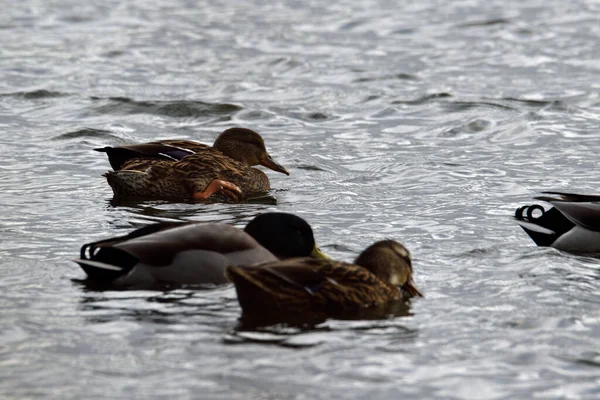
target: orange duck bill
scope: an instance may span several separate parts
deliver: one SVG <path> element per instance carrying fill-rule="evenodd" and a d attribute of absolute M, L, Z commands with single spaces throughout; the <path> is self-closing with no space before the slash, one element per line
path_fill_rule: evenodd
<path fill-rule="evenodd" d="M 266 167 L 275 171 L 283 173 L 287 175 L 290 175 L 289 171 L 281 165 L 272 159 L 270 155 L 267 154 L 265 158 L 264 158 L 260 161 L 260 165 L 262 165 Z"/>

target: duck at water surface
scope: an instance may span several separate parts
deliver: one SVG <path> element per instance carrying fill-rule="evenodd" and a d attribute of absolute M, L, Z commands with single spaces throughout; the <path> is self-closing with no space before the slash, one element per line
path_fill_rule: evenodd
<path fill-rule="evenodd" d="M 393 240 L 383 240 L 375 243 L 362 252 L 352 264 L 326 259 L 297 258 L 272 262 L 251 266 L 229 266 L 226 273 L 235 285 L 239 302 L 245 315 L 259 315 L 265 313 L 275 313 L 288 316 L 295 313 L 336 313 L 368 307 L 382 306 L 390 302 L 414 296 L 423 296 L 415 286 L 412 277 L 413 272 L 410 253 L 403 245 Z"/>
<path fill-rule="evenodd" d="M 285 213 L 265 213 L 256 217 L 242 230 L 229 225 L 217 223 L 183 222 L 163 222 L 140 228 L 126 235 L 89 243 L 82 246 L 80 258 L 75 260 L 87 274 L 91 282 L 100 282 L 124 288 L 141 289 L 167 285 L 173 287 L 184 285 L 229 283 L 224 270 L 231 265 L 249 265 L 257 263 L 271 262 L 292 257 L 308 257 L 327 258 L 316 246 L 312 229 L 306 221 L 296 215 Z"/>
<path fill-rule="evenodd" d="M 248 195 L 267 191 L 271 188 L 267 174 L 251 166 L 262 165 L 289 176 L 289 172 L 268 154 L 263 139 L 258 133 L 246 128 L 230 128 L 220 134 L 212 147 L 197 142 L 184 140 L 168 140 L 115 147 L 105 147 L 94 150 L 107 153 L 110 163 L 114 170 L 104 174 L 116 197 L 124 196 L 204 200 L 217 193 L 235 201 L 244 200 Z"/>
<path fill-rule="evenodd" d="M 600 254 L 600 195 L 587 195 L 559 192 L 542 192 L 546 195 L 533 198 L 550 203 L 553 207 L 547 209 L 537 204 L 523 206 L 516 209 L 515 216 L 517 222 L 522 228 L 538 246 L 553 247 L 560 250 L 576 253 L 593 254 Z"/>

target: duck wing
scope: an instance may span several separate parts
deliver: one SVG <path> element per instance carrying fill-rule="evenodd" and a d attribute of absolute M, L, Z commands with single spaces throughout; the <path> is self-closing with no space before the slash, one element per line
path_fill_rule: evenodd
<path fill-rule="evenodd" d="M 212 147 L 208 145 L 193 141 L 185 140 L 171 139 L 173 140 L 163 140 L 152 142 L 151 143 L 167 145 L 170 146 L 188 150 L 196 153 L 208 149 L 212 149 Z"/>
<path fill-rule="evenodd" d="M 73 260 L 82 267 L 90 279 L 109 280 L 113 280 L 128 272 L 137 264 L 139 260 L 125 251 L 115 248 L 115 245 L 126 242 L 133 239 L 153 234 L 165 230 L 176 228 L 190 222 L 163 222 L 145 226 L 135 230 L 126 235 L 118 236 L 111 238 L 84 244 L 80 250 L 80 258 Z"/>
<path fill-rule="evenodd" d="M 80 259 L 75 260 L 92 279 L 111 280 L 118 279 L 121 285 L 134 286 L 147 283 L 165 283 L 184 284 L 213 283 L 217 284 L 229 282 L 225 276 L 225 269 L 228 265 L 251 264 L 276 260 L 275 256 L 258 244 L 255 240 L 240 229 L 224 224 L 186 222 L 182 223 L 161 223 L 142 228 L 124 236 L 87 244 L 82 247 Z"/>
<path fill-rule="evenodd" d="M 190 149 L 176 146 L 169 142 L 181 144 L 182 141 L 167 141 L 163 142 L 155 142 L 113 147 L 109 146 L 93 150 L 106 153 L 109 159 L 111 166 L 115 171 L 120 170 L 127 161 L 138 158 L 153 158 L 174 161 L 178 161 L 189 155 L 194 154 L 194 151 Z M 201 146 L 210 147 L 196 143 L 194 148 Z"/>
<path fill-rule="evenodd" d="M 564 192 L 548 191 L 544 191 L 543 194 L 553 195 L 555 197 L 547 196 L 539 196 L 534 198 L 536 199 L 550 202 L 555 201 L 582 202 L 600 202 L 600 195 L 590 195 L 570 193 Z"/>
<path fill-rule="evenodd" d="M 244 312 L 252 314 L 270 311 L 279 312 L 295 311 L 299 312 L 311 310 L 329 312 L 338 312 L 348 308 L 358 308 L 383 303 L 400 296 L 400 290 L 389 287 L 364 268 L 356 265 L 333 261 L 308 258 L 301 258 L 251 266 L 229 266 L 226 273 L 235 284 L 239 302 Z"/>
<path fill-rule="evenodd" d="M 573 223 L 586 229 L 593 231 L 600 231 L 600 203 L 594 202 L 573 202 L 558 200 L 549 202 L 568 219 Z"/>
<path fill-rule="evenodd" d="M 585 195 L 561 192 L 542 192 L 553 196 L 541 196 L 535 197 L 535 199 L 545 201 L 551 204 L 570 221 L 574 224 L 592 231 L 600 231 L 600 195 Z"/>

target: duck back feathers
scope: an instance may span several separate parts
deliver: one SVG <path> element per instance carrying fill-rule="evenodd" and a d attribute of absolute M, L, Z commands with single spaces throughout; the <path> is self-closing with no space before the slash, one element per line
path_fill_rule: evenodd
<path fill-rule="evenodd" d="M 316 260 L 303 258 L 258 265 L 254 267 L 242 267 L 232 266 L 228 268 L 228 275 L 235 284 L 239 302 L 245 313 L 255 314 L 262 312 L 311 311 L 340 312 L 349 308 L 358 308 L 382 304 L 393 299 L 399 299 L 403 296 L 399 288 L 386 285 L 365 269 L 356 265 L 330 260 Z"/>
<path fill-rule="evenodd" d="M 251 237 L 238 228 L 222 224 L 200 223 L 163 224 L 159 223 L 133 232 L 124 236 L 87 244 L 82 247 L 81 258 L 75 261 L 81 266 L 91 279 L 110 280 L 120 285 L 133 287 L 158 282 L 168 284 L 202 284 L 207 283 L 220 284 L 229 282 L 224 273 L 228 265 L 241 263 L 250 264 L 276 260 L 275 256 L 261 246 Z"/>

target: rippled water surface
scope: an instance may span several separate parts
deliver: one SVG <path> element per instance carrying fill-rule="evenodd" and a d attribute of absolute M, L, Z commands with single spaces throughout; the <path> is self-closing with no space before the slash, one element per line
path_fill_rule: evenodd
<path fill-rule="evenodd" d="M 253 398 L 270 399 L 315 398 L 572 399 L 600 397 L 600 261 L 536 247 L 511 219 L 514 209 L 545 189 L 600 193 L 597 164 L 600 151 L 600 7 L 596 1 L 427 1 L 249 2 L 43 1 L 28 0 L 6 4 L 0 16 L 0 213 L 0 398 Z M 250 330 L 239 323 L 240 310 L 233 289 L 91 292 L 73 280 L 85 275 L 72 261 L 83 242 L 125 232 L 154 220 L 226 221 L 240 226 L 265 209 L 295 212 L 311 222 L 320 246 L 334 257 L 348 260 L 374 241 L 388 236 L 403 241 L 413 254 L 417 284 L 427 297 L 412 302 L 409 315 L 377 320 L 328 320 L 308 330 L 279 325 Z M 113 203 L 111 191 L 100 175 L 109 168 L 107 160 L 92 148 L 162 138 L 187 138 L 211 143 L 219 132 L 230 126 L 245 126 L 261 132 L 272 155 L 292 172 L 290 177 L 270 172 L 273 201 L 238 204 Z"/>

